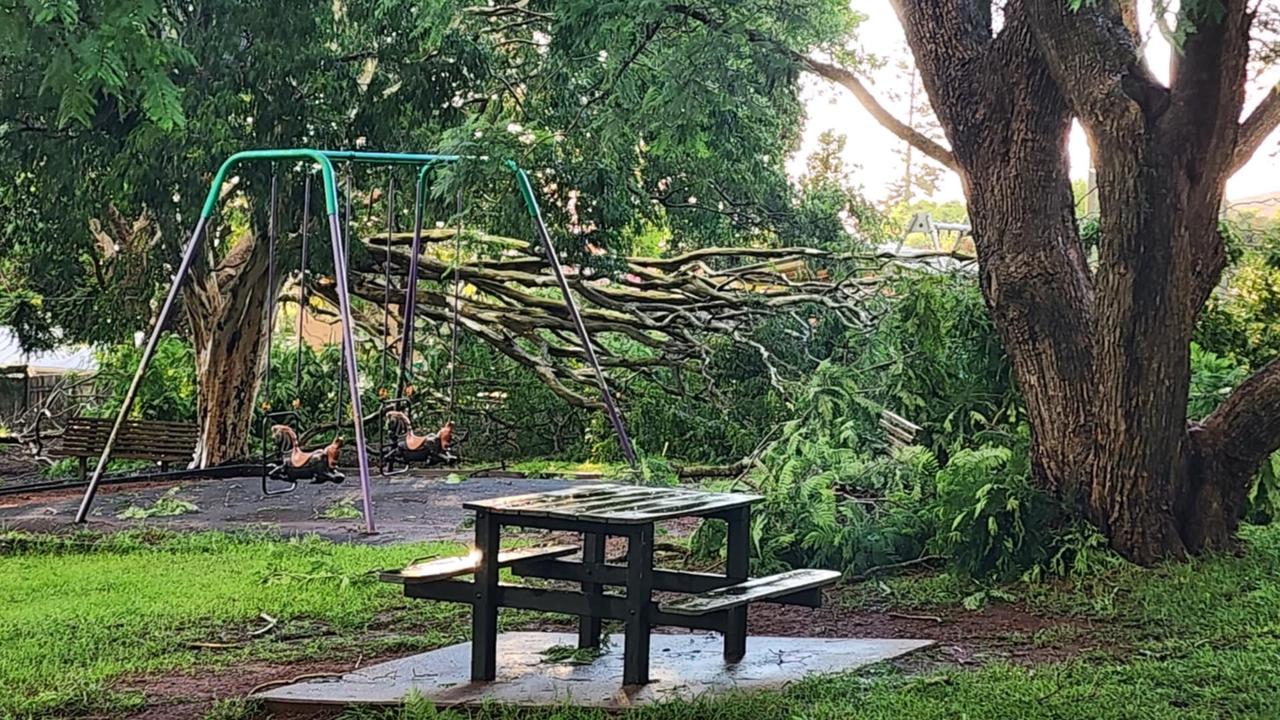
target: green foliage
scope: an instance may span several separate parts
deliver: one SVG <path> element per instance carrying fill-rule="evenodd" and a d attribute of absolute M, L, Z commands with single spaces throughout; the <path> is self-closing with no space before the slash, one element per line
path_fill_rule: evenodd
<path fill-rule="evenodd" d="M 1280 451 L 1273 454 L 1266 460 L 1253 480 L 1246 498 L 1247 502 L 1245 513 L 1246 521 L 1256 524 L 1270 524 L 1280 517 Z"/>
<path fill-rule="evenodd" d="M 609 651 L 610 635 L 605 633 L 599 646 L 580 648 L 574 645 L 553 645 L 540 653 L 546 663 L 576 665 L 589 665 Z"/>
<path fill-rule="evenodd" d="M 797 399 L 794 418 L 782 424 L 746 482 L 765 497 L 754 524 L 753 556 L 760 572 L 791 566 L 826 566 L 854 575 L 936 554 L 960 575 L 1009 577 L 1024 573 L 1066 575 L 1090 571 L 1099 552 L 1052 499 L 1032 485 L 1028 456 L 1029 438 L 1007 363 L 978 292 L 969 278 L 910 274 L 894 286 L 898 292 L 874 331 L 845 338 L 835 359 L 819 364 Z M 891 449 L 880 421 L 887 408 L 921 427 L 915 447 Z M 704 555 L 721 545 L 723 528 L 708 522 L 696 534 L 692 547 Z"/>
<path fill-rule="evenodd" d="M 361 510 L 357 505 L 355 496 L 345 496 L 321 509 L 317 514 L 318 518 L 334 520 L 346 520 L 359 519 L 364 516 Z"/>
<path fill-rule="evenodd" d="M 195 360 L 191 346 L 176 336 L 164 335 L 156 346 L 156 353 L 140 386 L 132 411 L 134 416 L 142 419 L 195 422 L 196 418 L 196 403 Z M 87 409 L 93 414 L 110 417 L 118 413 L 141 358 L 142 350 L 134 345 L 122 343 L 100 351 L 97 356 L 99 368 L 97 379 L 99 390 L 106 396 L 103 404 Z"/>
<path fill-rule="evenodd" d="M 162 3 L 109 0 L 32 0 L 22 9 L 8 8 L 0 61 L 10 62 L 27 53 L 49 51 L 37 93 L 23 100 L 36 106 L 45 102 L 52 110 L 56 126 L 91 128 L 101 105 L 139 106 L 146 121 L 164 132 L 179 129 L 185 124 L 181 93 L 169 73 L 188 69 L 195 62 L 191 54 L 165 34 L 155 32 L 156 25 L 165 21 Z"/>
<path fill-rule="evenodd" d="M 1188 419 L 1195 421 L 1203 420 L 1220 404 L 1235 387 L 1250 375 L 1248 368 L 1234 355 L 1221 356 L 1200 347 L 1196 342 L 1191 345 L 1191 379 L 1188 403 Z M 1246 500 L 1245 519 L 1249 522 L 1265 524 L 1276 518 L 1280 509 L 1280 463 L 1280 451 L 1265 461 L 1258 474 L 1253 478 Z"/>
<path fill-rule="evenodd" d="M 882 442 L 883 433 L 875 422 L 878 411 L 883 407 L 903 416 L 924 430 L 916 440 L 934 450 L 944 462 L 950 452 L 990 441 L 1008 443 L 1023 417 L 1021 401 L 1013 381 L 1011 370 L 976 284 L 967 276 L 907 274 L 894 286 L 898 294 L 873 334 L 857 339 L 845 358 L 848 368 L 845 391 L 856 398 L 864 421 L 859 430 L 860 441 L 871 447 Z"/>
<path fill-rule="evenodd" d="M 428 149 L 515 159 L 532 170 L 555 241 L 569 261 L 619 269 L 619 255 L 593 256 L 589 244 L 621 253 L 653 227 L 666 230 L 676 246 L 847 240 L 830 187 L 810 198 L 789 183 L 785 160 L 799 145 L 802 113 L 795 53 L 842 42 L 860 17 L 836 0 L 784 7 L 763 1 L 703 3 L 696 17 L 660 3 L 549 3 L 511 23 L 499 9 L 467 2 L 399 3 L 365 0 L 282 7 L 278 2 L 217 0 L 196 5 L 116 0 L 34 0 L 11 7 L 0 27 L 0 172 L 17 180 L 0 190 L 0 293 L 17 298 L 0 311 L 28 348 L 52 342 L 57 331 L 70 340 L 119 341 L 144 326 L 206 192 L 209 172 L 231 153 L 249 147 L 306 146 L 397 150 Z M 449 218 L 454 190 L 466 191 L 469 224 L 503 234 L 528 234 L 528 221 L 505 170 L 479 164 L 443 169 L 433 181 L 427 217 Z M 266 167 L 244 167 L 238 176 L 253 228 L 263 226 Z M 229 212 L 211 233 L 215 254 L 230 245 Z M 284 196 L 289 228 L 296 222 L 298 190 L 289 182 Z M 355 168 L 356 187 L 380 185 L 386 176 Z M 778 40 L 778 46 L 754 42 L 740 28 L 744 22 Z M 96 221 L 103 238 L 85 232 Z M 128 229 L 147 218 L 136 238 Z"/>
<path fill-rule="evenodd" d="M 1233 389 L 1249 375 L 1248 369 L 1238 361 L 1229 356 L 1221 356 L 1203 349 L 1198 343 L 1192 343 L 1190 350 L 1191 370 L 1191 380 L 1188 399 L 1188 419 L 1197 421 L 1203 420 L 1218 406 Z"/>
<path fill-rule="evenodd" d="M 1216 290 L 1202 312 L 1195 333 L 1196 342 L 1205 349 L 1221 355 L 1238 358 L 1248 370 L 1256 370 L 1280 354 L 1280 335 L 1273 330 L 1280 324 L 1280 221 L 1239 214 L 1229 216 L 1219 227 L 1227 242 L 1230 265 L 1224 274 L 1224 281 Z"/>
<path fill-rule="evenodd" d="M 641 454 L 637 458 L 637 464 L 635 470 L 625 465 L 615 466 L 604 475 L 609 481 L 648 486 L 676 486 L 679 481 L 676 470 L 668 458 L 661 456 Z"/>
<path fill-rule="evenodd" d="M 154 517 L 172 517 L 199 512 L 199 508 L 193 503 L 177 496 L 182 487 L 176 486 L 167 491 L 150 505 L 130 505 L 116 516 L 121 520 L 139 520 Z"/>
<path fill-rule="evenodd" d="M 1016 448 L 988 446 L 957 452 L 936 477 L 937 496 L 933 506 L 940 530 L 931 543 L 931 550 L 948 558 L 952 567 L 965 574 L 976 576 L 1013 576 L 1046 562 L 1053 544 L 1053 534 L 1060 513 L 1053 500 L 1032 485 L 1026 447 L 1022 445 Z M 1060 561 L 1055 569 L 1066 570 L 1065 564 Z"/>

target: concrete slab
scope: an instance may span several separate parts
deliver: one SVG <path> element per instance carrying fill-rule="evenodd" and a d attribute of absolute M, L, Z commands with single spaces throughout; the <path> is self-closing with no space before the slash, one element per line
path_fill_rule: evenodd
<path fill-rule="evenodd" d="M 281 713 L 337 705 L 397 705 L 412 691 L 440 705 L 463 707 L 489 702 L 522 706 L 572 705 L 617 709 L 741 690 L 775 689 L 809 676 L 844 672 L 897 657 L 931 644 L 928 640 L 892 639 L 827 639 L 780 637 L 749 637 L 745 661 L 727 666 L 722 659 L 722 640 L 718 634 L 655 634 L 652 639 L 651 684 L 638 688 L 621 688 L 623 635 L 613 635 L 605 653 L 588 665 L 549 661 L 544 652 L 553 646 L 577 643 L 574 633 L 513 632 L 498 637 L 498 679 L 491 683 L 470 683 L 470 643 L 464 643 L 364 668 L 335 679 L 310 680 L 259 693 L 271 711 Z"/>

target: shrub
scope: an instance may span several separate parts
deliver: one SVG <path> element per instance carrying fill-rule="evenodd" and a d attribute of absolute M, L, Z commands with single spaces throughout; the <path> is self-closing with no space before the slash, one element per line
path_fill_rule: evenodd
<path fill-rule="evenodd" d="M 196 386 L 194 353 L 189 343 L 176 336 L 166 334 L 158 342 L 155 355 L 139 387 L 133 411 L 140 418 L 152 420 L 170 420 L 194 422 L 196 418 Z M 119 344 L 99 351 L 97 357 L 99 368 L 97 378 L 98 390 L 107 397 L 100 406 L 85 408 L 88 415 L 113 416 L 118 412 L 141 358 L 142 350 L 132 344 Z"/>
<path fill-rule="evenodd" d="M 965 575 L 1012 577 L 1052 558 L 1053 534 L 1059 515 L 1055 502 L 1031 483 L 1030 470 L 1025 448 L 984 446 L 957 452 L 937 476 L 937 494 L 930 505 L 940 529 L 930 542 L 930 550 L 947 557 L 952 567 Z"/>

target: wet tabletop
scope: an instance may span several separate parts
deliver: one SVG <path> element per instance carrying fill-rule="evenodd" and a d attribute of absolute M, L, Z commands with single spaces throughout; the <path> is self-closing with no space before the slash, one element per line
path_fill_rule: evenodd
<path fill-rule="evenodd" d="M 705 516 L 749 505 L 760 500 L 760 496 L 740 493 L 721 493 L 683 488 L 631 486 L 627 485 L 600 484 L 567 488 L 553 491 L 467 502 L 464 508 L 525 517 L 549 517 L 590 522 L 625 524 L 641 524 L 676 518 Z"/>

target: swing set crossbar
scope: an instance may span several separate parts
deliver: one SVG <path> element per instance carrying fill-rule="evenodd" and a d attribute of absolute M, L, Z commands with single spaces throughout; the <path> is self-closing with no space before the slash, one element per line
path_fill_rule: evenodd
<path fill-rule="evenodd" d="M 400 153 L 293 148 L 244 150 L 228 157 L 216 172 L 192 236 L 188 241 L 164 302 L 153 325 L 137 369 L 130 384 L 76 514 L 75 523 L 85 523 L 122 428 L 133 406 L 144 374 L 154 356 L 159 338 L 172 314 L 178 295 L 205 238 L 205 232 L 218 203 L 220 191 L 233 167 L 244 162 L 294 160 L 309 161 L 320 167 L 330 234 L 342 332 L 343 360 L 350 393 L 366 532 L 375 533 L 368 453 L 363 425 L 348 278 L 348 268 L 341 227 L 335 163 L 353 163 L 380 166 L 418 166 L 413 257 L 420 252 L 422 228 L 421 211 L 428 171 L 436 165 L 466 162 L 494 162 L 490 157 L 426 153 Z M 614 428 L 624 455 L 633 468 L 637 462 L 633 447 L 564 274 L 527 173 L 510 159 L 501 163 L 515 174 L 516 184 L 558 284 L 589 363 L 593 366 L 610 422 Z M 416 289 L 416 272 L 412 273 L 406 311 L 405 343 L 410 341 Z M 402 364 L 406 350 L 402 348 Z"/>

